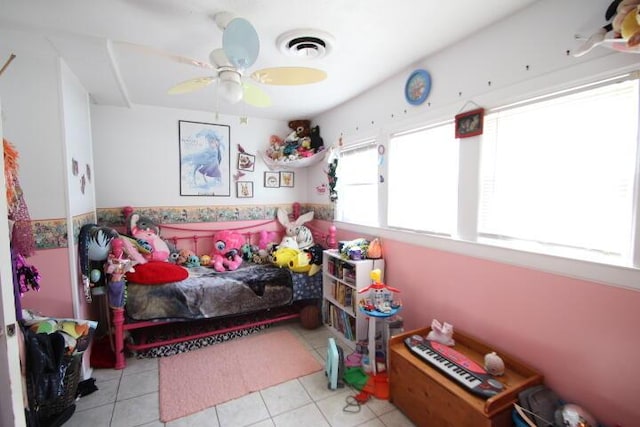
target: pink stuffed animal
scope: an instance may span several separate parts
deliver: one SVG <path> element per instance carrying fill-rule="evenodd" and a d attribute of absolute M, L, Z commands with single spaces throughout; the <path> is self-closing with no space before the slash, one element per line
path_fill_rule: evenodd
<path fill-rule="evenodd" d="M 239 233 L 227 230 L 215 232 L 213 237 L 214 243 L 211 255 L 211 264 L 215 270 L 220 272 L 228 270 L 231 271 L 235 270 L 241 265 L 242 261 L 240 248 L 244 242 L 243 236 Z"/>
<path fill-rule="evenodd" d="M 143 255 L 149 261 L 167 261 L 170 255 L 170 251 L 165 241 L 151 228 L 147 228 L 143 229 L 138 227 L 139 214 L 135 214 L 131 216 L 131 233 L 136 239 L 145 241 L 150 245 L 152 249 L 151 253 Z"/>

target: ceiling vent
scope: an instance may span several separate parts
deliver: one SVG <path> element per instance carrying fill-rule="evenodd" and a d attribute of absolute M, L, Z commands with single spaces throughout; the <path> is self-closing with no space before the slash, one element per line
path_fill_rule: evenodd
<path fill-rule="evenodd" d="M 308 30 L 294 30 L 280 35 L 277 40 L 277 45 L 281 52 L 288 56 L 306 59 L 319 59 L 329 54 L 333 46 L 334 39 L 330 34 L 317 30 Z"/>

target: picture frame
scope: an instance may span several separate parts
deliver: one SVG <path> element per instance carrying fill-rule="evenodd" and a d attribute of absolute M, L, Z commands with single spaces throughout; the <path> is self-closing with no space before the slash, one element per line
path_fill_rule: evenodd
<path fill-rule="evenodd" d="M 231 197 L 230 130 L 230 126 L 208 123 L 178 120 L 179 130 L 180 196 L 214 196 Z"/>
<path fill-rule="evenodd" d="M 276 188 L 280 187 L 280 176 L 279 172 L 265 171 L 264 174 L 264 187 L 269 188 Z"/>
<path fill-rule="evenodd" d="M 253 198 L 254 195 L 253 182 L 249 181 L 236 181 L 236 198 Z"/>
<path fill-rule="evenodd" d="M 253 172 L 255 167 L 255 155 L 250 154 L 242 152 L 238 153 L 237 169 L 240 170 Z"/>
<path fill-rule="evenodd" d="M 295 182 L 294 181 L 295 175 L 294 177 L 294 172 L 290 171 L 281 171 L 280 174 L 280 186 L 283 187 L 294 187 Z"/>
<path fill-rule="evenodd" d="M 483 134 L 483 125 L 484 109 L 481 108 L 480 108 L 455 115 L 455 138 L 465 138 Z"/>

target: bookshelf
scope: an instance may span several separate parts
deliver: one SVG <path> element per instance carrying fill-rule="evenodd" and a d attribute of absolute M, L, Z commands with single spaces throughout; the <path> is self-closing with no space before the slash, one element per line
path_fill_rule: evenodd
<path fill-rule="evenodd" d="M 343 259 L 337 250 L 330 249 L 323 252 L 323 322 L 338 338 L 352 349 L 355 349 L 357 340 L 367 340 L 368 318 L 358 308 L 358 302 L 362 296 L 357 292 L 371 284 L 370 272 L 375 269 L 381 269 L 381 280 L 384 276 L 384 259 L 349 260 Z"/>

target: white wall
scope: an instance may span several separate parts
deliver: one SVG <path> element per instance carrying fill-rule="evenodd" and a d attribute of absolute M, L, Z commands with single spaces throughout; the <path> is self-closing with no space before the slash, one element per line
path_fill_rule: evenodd
<path fill-rule="evenodd" d="M 17 56 L 0 79 L 0 94 L 3 100 L 2 114 L 4 126 L 4 137 L 13 143 L 19 153 L 20 181 L 32 219 L 62 218 L 66 216 L 65 169 L 63 146 L 63 135 L 60 105 L 58 60 L 50 56 L 41 56 L 5 49 L 0 42 L 0 58 L 8 58 L 10 53 L 15 52 Z"/>
<path fill-rule="evenodd" d="M 62 60 L 60 67 L 61 75 L 61 97 L 65 142 L 65 174 L 67 181 L 68 204 L 70 217 L 94 211 L 95 207 L 94 180 L 91 125 L 89 97 L 87 92 L 78 79 Z M 75 176 L 72 167 L 73 159 L 77 162 L 78 170 Z M 84 190 L 82 183 L 84 177 Z"/>
<path fill-rule="evenodd" d="M 258 150 L 265 150 L 268 146 L 270 135 L 275 134 L 284 138 L 290 131 L 286 122 L 271 120 L 250 118 L 247 124 L 241 124 L 238 117 L 221 115 L 216 119 L 214 113 L 143 106 L 128 108 L 101 106 L 93 105 L 91 111 L 93 131 L 96 192 L 98 208 L 120 207 L 129 205 L 154 207 L 171 206 L 240 205 L 290 203 L 294 201 L 304 202 L 307 188 L 307 173 L 305 169 L 295 170 L 295 188 L 263 188 L 263 173 L 268 169 L 258 156 Z M 189 196 L 180 196 L 179 178 L 180 174 L 178 132 L 178 120 L 230 125 L 231 175 L 237 172 L 236 164 L 239 144 L 249 153 L 256 155 L 256 166 L 254 172 L 248 172 L 240 179 L 254 182 L 254 198 L 236 198 L 235 184 L 231 178 L 231 197 Z"/>
<path fill-rule="evenodd" d="M 372 136 L 385 135 L 392 131 L 422 124 L 450 120 L 471 100 L 487 109 L 591 79 L 613 74 L 618 70 L 636 68 L 640 59 L 640 55 L 619 53 L 599 47 L 579 59 L 567 55 L 566 51 L 577 47 L 582 43 L 574 39 L 574 33 L 590 34 L 604 24 L 604 14 L 609 2 L 604 0 L 542 0 L 510 18 L 476 34 L 457 44 L 407 67 L 404 71 L 348 103 L 315 118 L 315 122 L 321 126 L 326 141 L 336 141 L 342 133 L 346 142 Z M 433 83 L 431 92 L 425 103 L 419 106 L 412 106 L 404 100 L 404 86 L 407 78 L 416 68 L 424 68 L 431 73 Z M 472 103 L 464 110 L 474 109 Z"/>

